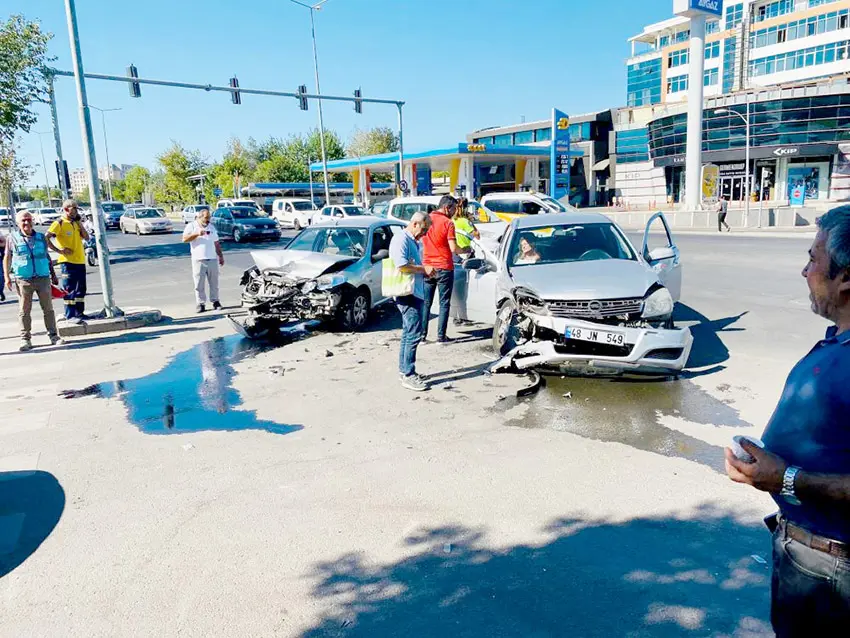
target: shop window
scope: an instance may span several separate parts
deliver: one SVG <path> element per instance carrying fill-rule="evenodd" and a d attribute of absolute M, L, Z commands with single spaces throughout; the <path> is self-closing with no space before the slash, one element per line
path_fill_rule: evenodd
<path fill-rule="evenodd" d="M 514 133 L 514 143 L 518 145 L 529 144 L 534 142 L 534 131 L 522 131 Z"/>

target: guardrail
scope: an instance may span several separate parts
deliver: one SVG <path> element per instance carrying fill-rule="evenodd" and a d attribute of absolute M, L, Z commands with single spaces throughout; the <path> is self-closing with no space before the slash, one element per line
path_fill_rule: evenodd
<path fill-rule="evenodd" d="M 811 226 L 808 220 L 798 214 L 796 210 L 788 208 L 765 208 L 759 216 L 759 209 L 751 210 L 745 224 L 744 219 L 745 215 L 743 210 L 729 210 L 725 221 L 733 228 L 744 229 L 770 228 L 781 229 L 789 229 L 802 226 L 806 227 Z M 717 229 L 717 213 L 713 211 L 663 211 L 671 229 L 689 229 L 700 230 Z M 634 211 L 613 211 L 607 210 L 603 213 L 612 219 L 620 226 L 627 229 L 643 229 L 655 211 L 638 212 Z"/>

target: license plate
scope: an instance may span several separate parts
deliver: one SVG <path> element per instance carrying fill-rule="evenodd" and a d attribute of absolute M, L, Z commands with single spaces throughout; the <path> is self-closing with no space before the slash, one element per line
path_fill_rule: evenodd
<path fill-rule="evenodd" d="M 622 333 L 575 327 L 567 327 L 565 333 L 567 339 L 579 340 L 589 342 L 620 346 L 625 345 L 625 335 Z"/>
<path fill-rule="evenodd" d="M 276 232 L 276 230 L 272 229 L 265 229 L 261 231 L 266 234 L 272 234 Z"/>

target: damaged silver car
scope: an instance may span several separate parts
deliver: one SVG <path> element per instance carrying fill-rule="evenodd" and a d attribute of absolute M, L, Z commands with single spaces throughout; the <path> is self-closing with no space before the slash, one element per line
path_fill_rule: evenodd
<path fill-rule="evenodd" d="M 244 273 L 242 279 L 242 305 L 248 309 L 248 317 L 236 327 L 245 335 L 254 338 L 266 335 L 289 323 L 315 320 L 332 323 L 344 330 L 353 331 L 360 330 L 367 324 L 371 310 L 387 301 L 381 290 L 382 260 L 388 257 L 390 243 L 394 233 L 403 231 L 405 225 L 389 220 L 364 216 L 337 220 L 305 229 L 291 241 L 285 250 L 252 251 L 251 255 L 256 265 Z"/>
<path fill-rule="evenodd" d="M 674 326 L 673 311 L 681 293 L 682 268 L 678 249 L 674 243 L 666 220 L 661 212 L 652 216 L 645 230 L 642 250 L 638 252 L 621 229 L 606 216 L 599 214 L 570 213 L 561 215 L 531 216 L 514 219 L 496 249 L 478 245 L 475 259 L 467 260 L 468 284 L 467 306 L 470 319 L 493 325 L 493 348 L 503 357 L 494 369 L 521 369 L 538 368 L 592 375 L 645 374 L 674 376 L 685 367 L 692 345 L 691 330 Z"/>

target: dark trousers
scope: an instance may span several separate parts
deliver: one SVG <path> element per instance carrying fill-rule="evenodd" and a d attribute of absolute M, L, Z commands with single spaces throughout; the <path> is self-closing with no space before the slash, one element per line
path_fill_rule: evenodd
<path fill-rule="evenodd" d="M 437 289 L 439 289 L 439 299 L 438 340 L 445 340 L 450 312 L 452 292 L 454 285 L 454 271 L 437 269 L 432 276 L 425 278 L 425 301 L 422 313 L 422 339 L 427 339 L 430 311 Z"/>
<path fill-rule="evenodd" d="M 718 215 L 718 231 L 722 233 L 722 227 L 725 226 L 728 230 L 729 226 L 726 222 L 727 212 L 719 212 Z"/>
<path fill-rule="evenodd" d="M 416 373 L 416 358 L 417 350 L 422 338 L 421 324 L 423 300 L 411 295 L 396 298 L 396 305 L 400 312 L 402 319 L 402 332 L 399 357 L 399 372 L 404 376 L 410 376 Z"/>
<path fill-rule="evenodd" d="M 787 536 L 782 524 L 773 533 L 773 569 L 771 585 L 771 622 L 778 638 L 786 638 L 845 635 L 850 629 L 850 561 L 811 548 Z"/>
<path fill-rule="evenodd" d="M 84 311 L 86 291 L 86 268 L 85 264 L 81 264 L 61 263 L 60 285 L 67 292 L 64 298 L 65 308 L 65 319 L 72 319 L 84 316 Z"/>

